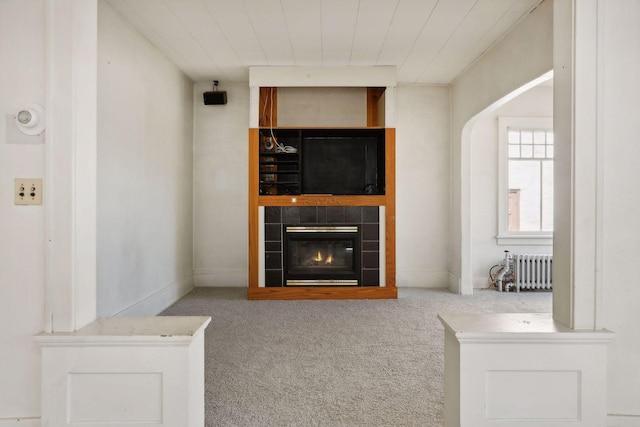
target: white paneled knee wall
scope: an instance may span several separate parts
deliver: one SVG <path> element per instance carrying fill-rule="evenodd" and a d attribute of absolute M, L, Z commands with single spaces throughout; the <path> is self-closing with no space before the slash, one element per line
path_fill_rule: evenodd
<path fill-rule="evenodd" d="M 210 317 L 158 317 L 132 318 L 119 317 L 101 319 L 73 333 L 40 334 L 35 338 L 42 348 L 42 426 L 62 426 L 81 425 L 85 427 L 112 427 L 126 425 L 197 427 L 204 425 L 204 330 L 210 321 Z"/>
<path fill-rule="evenodd" d="M 445 427 L 470 427 L 482 426 L 520 427 L 525 426 L 548 427 L 572 426 L 599 427 L 606 425 L 606 398 L 607 344 L 613 340 L 614 334 L 606 330 L 594 331 L 571 330 L 553 321 L 551 314 L 518 313 L 514 314 L 448 314 L 438 316 L 445 327 Z"/>

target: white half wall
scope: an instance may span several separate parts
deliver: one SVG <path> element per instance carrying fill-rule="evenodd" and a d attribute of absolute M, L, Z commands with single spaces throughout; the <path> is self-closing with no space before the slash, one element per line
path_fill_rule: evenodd
<path fill-rule="evenodd" d="M 33 339 L 42 346 L 42 425 L 47 427 L 78 426 L 111 426 L 202 427 L 205 421 L 204 330 L 212 318 L 203 316 L 102 318 L 73 333 L 39 334 Z"/>
<path fill-rule="evenodd" d="M 471 135 L 471 204 L 473 208 L 471 219 L 472 238 L 471 242 L 472 254 L 471 258 L 473 283 L 474 288 L 486 288 L 488 284 L 489 269 L 500 262 L 504 257 L 504 250 L 508 250 L 512 253 L 529 254 L 541 253 L 548 254 L 552 253 L 552 246 L 548 245 L 529 246 L 523 245 L 498 245 L 495 240 L 498 233 L 498 194 L 499 190 L 498 177 L 499 167 L 498 154 L 499 138 L 498 117 L 553 117 L 553 86 L 537 86 L 527 91 L 495 110 L 480 118 L 473 127 Z"/>
<path fill-rule="evenodd" d="M 192 201 L 193 159 L 192 155 L 193 133 L 193 83 L 188 77 L 127 24 L 105 2 L 100 2 L 98 29 L 98 191 L 97 255 L 98 291 L 97 300 L 98 316 L 112 316 L 118 314 L 155 315 L 193 287 L 193 214 Z"/>
<path fill-rule="evenodd" d="M 16 143 L 15 139 L 8 137 L 7 115 L 14 116 L 22 106 L 33 103 L 45 106 L 45 5 L 43 1 L 3 0 L 0 5 L 0 107 L 0 287 L 2 294 L 0 301 L 0 414 L 0 425 L 39 425 L 40 407 L 40 351 L 30 337 L 42 331 L 44 323 L 45 242 L 44 225 L 44 206 L 14 206 L 13 201 L 14 178 L 44 178 L 44 143 Z M 48 182 L 44 181 L 44 203 L 47 203 Z M 35 142 L 39 137 L 27 137 Z"/>

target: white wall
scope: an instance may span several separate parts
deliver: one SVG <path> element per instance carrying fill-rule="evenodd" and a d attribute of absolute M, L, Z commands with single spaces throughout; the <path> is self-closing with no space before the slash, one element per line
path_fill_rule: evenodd
<path fill-rule="evenodd" d="M 203 105 L 202 93 L 211 90 L 211 84 L 196 84 L 193 91 L 194 110 L 194 270 L 197 286 L 247 286 L 248 264 L 248 140 L 249 114 L 249 87 L 247 83 L 227 85 L 221 84 L 220 89 L 227 91 L 228 101 L 226 105 Z"/>
<path fill-rule="evenodd" d="M 367 126 L 367 89 L 362 87 L 348 88 L 341 87 L 337 88 L 328 87 L 316 88 L 294 87 L 282 87 L 277 90 L 277 106 L 278 110 L 277 125 L 282 127 L 307 126 L 329 127 L 334 126 Z"/>
<path fill-rule="evenodd" d="M 471 218 L 472 237 L 471 241 L 472 255 L 472 270 L 473 284 L 475 288 L 487 287 L 489 269 L 503 259 L 505 250 L 520 254 L 539 253 L 552 253 L 552 247 L 547 245 L 532 246 L 520 245 L 498 245 L 495 240 L 498 233 L 498 174 L 499 168 L 498 145 L 498 117 L 553 117 L 553 88 L 549 86 L 538 86 L 527 91 L 497 109 L 485 115 L 475 123 L 471 135 L 471 203 L 473 214 Z"/>
<path fill-rule="evenodd" d="M 447 249 L 448 239 L 448 194 L 449 160 L 448 143 L 449 121 L 449 89 L 445 87 L 423 86 L 398 86 L 397 91 L 397 180 L 397 286 L 443 287 L 447 285 L 448 269 Z M 227 85 L 220 90 L 227 90 L 229 101 L 225 106 L 202 106 L 202 91 L 211 90 L 209 84 L 196 84 L 194 92 L 195 104 L 195 128 L 194 135 L 195 177 L 194 184 L 195 270 L 197 286 L 247 286 L 247 273 L 248 147 L 249 89 L 246 84 Z"/>
<path fill-rule="evenodd" d="M 602 89 L 599 105 L 602 120 L 599 126 L 604 144 L 603 179 L 603 214 L 602 246 L 598 249 L 602 256 L 601 301 L 603 314 L 600 325 L 616 332 L 616 341 L 610 346 L 609 359 L 609 388 L 608 413 L 634 416 L 625 419 L 620 418 L 617 425 L 640 425 L 640 336 L 638 329 L 640 322 L 640 312 L 637 308 L 640 300 L 640 280 L 638 276 L 638 266 L 640 259 L 640 246 L 637 239 L 640 234 L 640 195 L 637 188 L 640 178 L 640 145 L 637 140 L 640 133 L 640 80 L 640 27 L 637 23 L 640 12 L 640 3 L 635 0 L 598 1 L 603 22 L 598 31 L 602 41 L 602 55 L 599 60 Z"/>
<path fill-rule="evenodd" d="M 471 125 L 470 121 L 481 112 L 492 107 L 502 99 L 533 80 L 552 70 L 553 62 L 553 1 L 547 0 L 530 13 L 509 33 L 479 60 L 452 85 L 451 142 L 451 226 L 449 253 L 451 280 L 450 287 L 452 291 L 462 293 L 471 293 L 473 288 L 471 265 L 471 178 L 470 174 L 471 154 L 469 137 Z"/>
<path fill-rule="evenodd" d="M 192 154 L 193 132 L 193 82 L 127 24 L 104 2 L 100 2 L 99 10 L 98 61 L 98 220 L 97 228 L 98 288 L 98 316 L 156 314 L 193 287 L 193 220 L 192 199 L 193 159 Z"/>
<path fill-rule="evenodd" d="M 448 87 L 436 86 L 398 85 L 396 92 L 396 276 L 398 286 L 427 287 L 446 287 L 448 283 L 449 188 L 449 155 L 450 91 Z"/>
<path fill-rule="evenodd" d="M 32 103 L 45 104 L 45 35 L 44 1 L 4 0 L 0 2 L 0 109 L 0 219 L 0 292 L 0 423 L 2 419 L 40 417 L 40 352 L 30 337 L 42 330 L 44 322 L 44 292 L 45 262 L 44 215 L 43 206 L 13 206 L 13 178 L 44 178 L 44 145 L 12 144 L 6 137 L 5 115 L 15 114 L 20 107 Z M 47 182 L 44 182 L 44 203 L 47 203 Z"/>

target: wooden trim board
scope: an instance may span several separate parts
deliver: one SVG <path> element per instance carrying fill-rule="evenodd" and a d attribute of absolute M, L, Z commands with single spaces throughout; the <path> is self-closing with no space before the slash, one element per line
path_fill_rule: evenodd
<path fill-rule="evenodd" d="M 397 287 L 294 287 L 265 287 L 261 288 L 255 287 L 249 287 L 248 292 L 248 300 L 288 300 L 311 299 L 397 299 Z"/>

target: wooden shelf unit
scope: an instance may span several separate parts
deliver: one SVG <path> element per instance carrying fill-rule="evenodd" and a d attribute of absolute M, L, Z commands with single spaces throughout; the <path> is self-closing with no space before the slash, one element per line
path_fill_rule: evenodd
<path fill-rule="evenodd" d="M 268 116 L 260 115 L 259 128 L 250 128 L 248 136 L 249 144 L 249 175 L 248 250 L 248 299 L 256 300 L 293 299 L 397 299 L 396 276 L 396 234 L 395 145 L 395 128 L 384 128 L 385 144 L 385 195 L 260 195 L 260 128 L 270 126 L 277 127 L 277 88 L 260 87 L 260 111 L 269 112 Z M 259 287 L 259 217 L 260 207 L 267 206 L 385 206 L 385 215 L 384 219 L 385 229 L 384 243 L 385 281 L 382 287 L 341 287 L 337 286 L 325 287 L 312 286 L 306 287 Z M 378 101 L 384 92 L 384 88 L 368 88 L 367 97 L 367 125 L 362 128 L 381 128 L 377 120 L 378 115 Z"/>
<path fill-rule="evenodd" d="M 262 128 L 278 128 L 278 114 L 277 109 L 278 87 L 260 87 L 259 94 L 259 121 L 258 126 Z M 384 127 L 381 117 L 382 110 L 380 102 L 385 92 L 385 87 L 367 87 L 366 92 L 367 128 L 378 127 Z"/>

